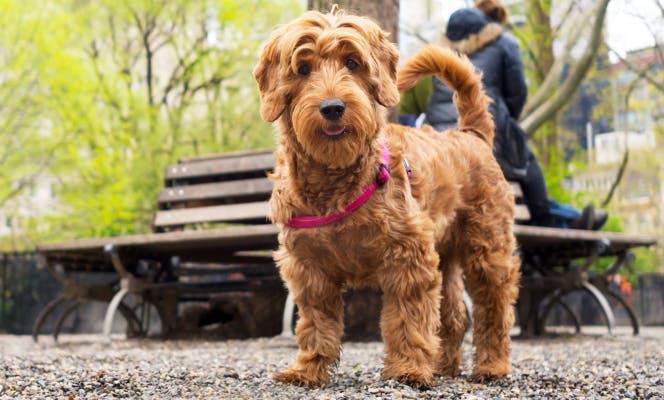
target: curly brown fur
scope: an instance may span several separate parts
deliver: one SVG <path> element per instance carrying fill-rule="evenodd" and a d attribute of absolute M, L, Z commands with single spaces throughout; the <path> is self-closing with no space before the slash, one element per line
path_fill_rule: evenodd
<path fill-rule="evenodd" d="M 432 385 L 435 373 L 457 375 L 461 365 L 460 347 L 466 322 L 461 297 L 464 283 L 474 301 L 475 378 L 501 377 L 509 373 L 510 340 L 508 334 L 513 322 L 513 304 L 516 298 L 519 264 L 513 254 L 516 244 L 512 233 L 513 198 L 492 153 L 492 124 L 480 80 L 469 63 L 444 50 L 427 50 L 408 63 L 400 74 L 402 89 L 414 83 L 414 75 L 439 74 L 456 89 L 462 129 L 439 133 L 430 128 L 419 130 L 386 123 L 386 108 L 398 104 L 396 69 L 399 53 L 381 29 L 367 18 L 337 13 L 310 12 L 275 30 L 268 40 L 254 71 L 262 99 L 261 113 L 266 120 L 275 122 L 278 133 L 277 164 L 272 177 L 271 217 L 281 228 L 275 262 L 298 307 L 300 317 L 296 329 L 299 351 L 294 365 L 275 375 L 276 380 L 309 386 L 323 385 L 330 381 L 330 368 L 339 358 L 343 328 L 343 290 L 348 287 L 371 286 L 383 290 L 381 328 L 385 346 L 384 377 L 419 386 Z M 284 224 L 296 215 L 327 215 L 343 209 L 374 181 L 381 158 L 381 143 L 389 148 L 391 177 L 363 206 L 339 221 L 315 228 L 293 229 Z M 325 116 L 320 104 L 332 100 L 343 102 L 343 115 Z M 409 180 L 402 163 L 406 157 L 415 175 Z"/>
<path fill-rule="evenodd" d="M 492 147 L 495 127 L 491 114 L 487 113 L 490 98 L 484 95 L 482 85 L 481 76 L 474 72 L 474 67 L 466 57 L 460 57 L 452 52 L 433 45 L 429 45 L 421 50 L 416 56 L 407 60 L 399 70 L 397 82 L 399 90 L 403 91 L 413 86 L 425 76 L 435 74 L 457 93 L 454 100 L 459 116 L 458 126 L 460 131 L 466 131 L 474 133 Z"/>

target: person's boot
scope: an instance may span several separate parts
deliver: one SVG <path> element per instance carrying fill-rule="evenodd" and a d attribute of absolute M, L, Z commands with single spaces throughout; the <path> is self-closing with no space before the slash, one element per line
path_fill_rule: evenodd
<path fill-rule="evenodd" d="M 568 224 L 569 228 L 576 229 L 590 230 L 593 229 L 595 222 L 595 215 L 594 206 L 589 203 L 583 208 L 581 215 L 575 218 Z"/>
<path fill-rule="evenodd" d="M 594 221 L 592 226 L 592 230 L 600 230 L 605 223 L 607 222 L 608 218 L 608 212 L 604 210 L 597 210 L 594 214 Z"/>

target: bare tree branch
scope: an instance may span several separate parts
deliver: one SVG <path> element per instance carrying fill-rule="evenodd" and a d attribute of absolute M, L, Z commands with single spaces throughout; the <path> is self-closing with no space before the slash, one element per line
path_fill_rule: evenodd
<path fill-rule="evenodd" d="M 620 53 L 610 46 L 609 45 L 609 50 L 629 69 L 633 71 L 637 74 L 638 78 L 644 78 L 649 83 L 656 87 L 660 91 L 664 93 L 664 82 L 659 82 L 648 67 L 640 68 L 637 67 L 632 63 L 624 57 L 619 54 Z"/>
<path fill-rule="evenodd" d="M 199 35 L 185 54 L 180 55 L 177 46 L 173 45 L 177 58 L 177 64 L 173 69 L 166 85 L 162 92 L 161 103 L 168 106 L 168 98 L 169 94 L 189 76 L 194 68 L 208 55 L 211 50 L 209 49 L 202 49 L 202 45 L 206 39 L 205 31 L 200 35 Z"/>
<path fill-rule="evenodd" d="M 567 78 L 560 88 L 552 95 L 550 99 L 535 109 L 521 121 L 521 125 L 528 135 L 532 134 L 543 124 L 557 113 L 567 102 L 576 90 L 585 76 L 593 61 L 602 40 L 602 35 L 603 27 L 609 0 L 601 0 L 598 5 L 596 18 L 593 27 L 590 42 L 583 54 L 576 64 L 572 67 Z"/>
<path fill-rule="evenodd" d="M 614 181 L 612 184 L 610 189 L 605 199 L 602 201 L 601 206 L 602 208 L 606 208 L 609 204 L 614 194 L 616 189 L 621 181 L 627 166 L 629 157 L 629 149 L 626 149 L 620 166 L 618 172 Z"/>
<path fill-rule="evenodd" d="M 629 149 L 627 146 L 620 166 L 617 174 L 606 197 L 602 203 L 602 207 L 607 207 L 612 198 L 616 189 L 620 183 L 624 175 L 624 173 L 628 164 L 629 154 Z M 628 87 L 623 100 L 623 106 L 625 111 L 629 110 L 629 102 L 630 98 L 640 79 L 640 77 L 636 77 L 638 78 L 632 80 Z"/>
<path fill-rule="evenodd" d="M 406 35 L 411 36 L 415 38 L 423 44 L 427 44 L 431 41 L 425 37 L 421 34 L 419 30 L 415 29 L 408 29 L 404 26 L 400 26 L 400 32 L 404 33 Z"/>
<path fill-rule="evenodd" d="M 522 112 L 523 117 L 527 116 L 544 103 L 550 98 L 552 93 L 559 87 L 562 74 L 565 66 L 569 64 L 571 59 L 570 55 L 574 46 L 576 45 L 581 37 L 585 27 L 584 24 L 573 24 L 565 44 L 565 47 L 562 52 L 562 56 L 557 58 L 536 92 L 531 96 L 529 96 Z M 584 15 L 579 19 L 585 19 L 588 17 Z"/>

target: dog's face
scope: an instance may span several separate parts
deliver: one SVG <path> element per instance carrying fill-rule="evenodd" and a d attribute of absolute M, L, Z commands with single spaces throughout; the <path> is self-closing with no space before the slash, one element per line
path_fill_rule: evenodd
<path fill-rule="evenodd" d="M 317 161 L 332 167 L 344 167 L 353 163 L 362 153 L 367 151 L 367 145 L 385 122 L 385 107 L 395 106 L 399 100 L 399 93 L 396 86 L 396 67 L 398 60 L 398 52 L 393 44 L 388 41 L 385 33 L 373 22 L 365 18 L 349 15 L 322 14 L 312 11 L 275 30 L 266 43 L 254 72 L 261 95 L 261 115 L 268 123 L 284 117 L 287 128 L 283 134 L 293 135 L 304 151 Z"/>

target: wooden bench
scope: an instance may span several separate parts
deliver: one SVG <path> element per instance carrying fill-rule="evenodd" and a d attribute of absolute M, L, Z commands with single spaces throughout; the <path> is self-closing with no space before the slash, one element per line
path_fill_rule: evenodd
<path fill-rule="evenodd" d="M 64 308 L 55 325 L 56 340 L 66 318 L 81 304 L 90 301 L 100 301 L 108 303 L 104 324 L 104 334 L 110 334 L 115 313 L 118 309 L 127 322 L 127 335 L 145 335 L 150 320 L 144 311 L 149 306 L 156 309 L 161 323 L 161 333 L 168 337 L 182 328 L 178 324 L 178 302 L 195 300 L 206 301 L 214 294 L 227 293 L 231 296 L 264 290 L 284 290 L 271 257 L 271 251 L 276 245 L 277 228 L 267 220 L 268 202 L 272 186 L 266 175 L 275 163 L 272 151 L 255 151 L 197 158 L 183 159 L 165 170 L 164 185 L 157 198 L 158 207 L 152 222 L 153 233 L 148 234 L 74 240 L 65 242 L 39 245 L 37 249 L 44 264 L 63 286 L 63 294 L 44 308 L 36 320 L 32 334 L 36 341 L 44 320 L 59 309 Z M 130 304 L 124 300 L 131 295 L 139 299 L 138 304 Z"/>
<path fill-rule="evenodd" d="M 153 219 L 153 234 L 75 240 L 37 246 L 44 264 L 63 285 L 63 294 L 48 305 L 37 318 L 33 331 L 36 340 L 44 320 L 58 308 L 64 308 L 56 324 L 56 339 L 66 317 L 83 302 L 95 300 L 109 303 L 104 322 L 104 332 L 109 335 L 114 314 L 119 311 L 127 321 L 127 335 L 144 335 L 147 330 L 147 318 L 124 300 L 130 293 L 141 299 L 141 305 L 149 304 L 158 310 L 164 336 L 178 331 L 178 302 L 191 299 L 206 300 L 213 293 L 250 293 L 264 289 L 272 290 L 281 284 L 269 252 L 277 246 L 278 228 L 267 221 L 268 201 L 273 185 L 265 176 L 276 162 L 271 151 L 248 152 L 184 159 L 166 169 L 163 188 L 157 198 L 158 208 Z M 608 297 L 623 304 L 631 313 L 635 334 L 639 325 L 626 303 L 606 286 L 606 276 L 633 261 L 630 248 L 655 244 L 655 238 L 614 233 L 524 226 L 531 217 L 523 204 L 520 186 L 512 182 L 511 187 L 517 200 L 514 232 L 519 243 L 523 267 L 522 287 L 518 307 L 519 322 L 523 336 L 540 335 L 543 331 L 548 313 L 557 303 L 565 307 L 564 295 L 579 289 L 591 294 L 601 307 L 610 330 L 615 322 Z M 283 334 L 291 336 L 295 307 L 289 297 L 283 315 Z M 601 257 L 613 257 L 615 261 L 611 268 L 603 273 L 592 273 L 589 268 Z M 570 310 L 578 330 L 581 324 Z"/>

